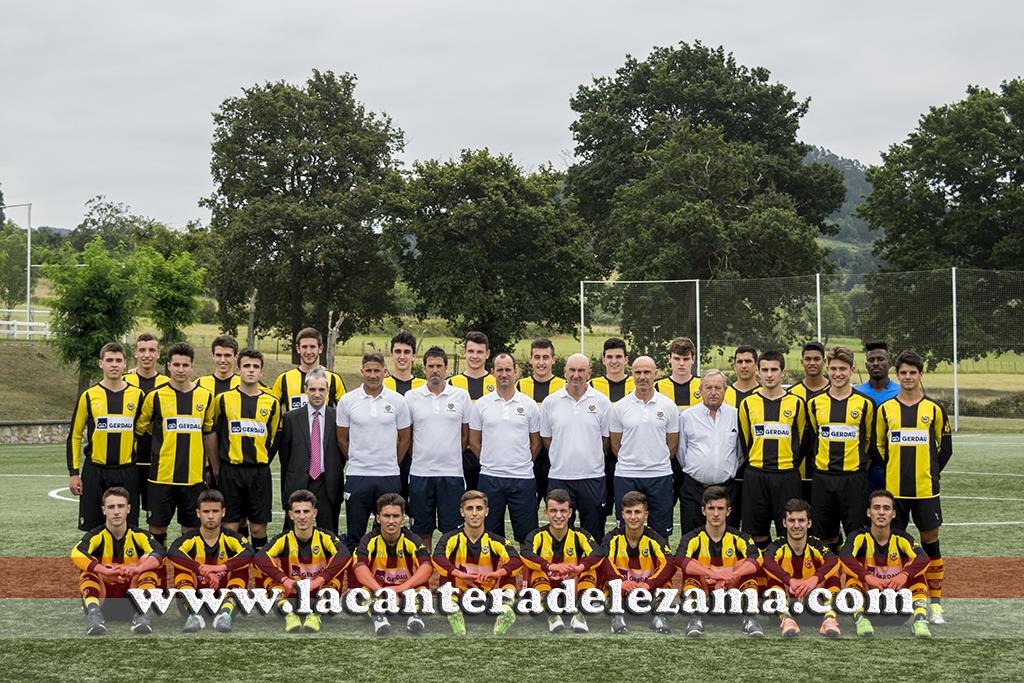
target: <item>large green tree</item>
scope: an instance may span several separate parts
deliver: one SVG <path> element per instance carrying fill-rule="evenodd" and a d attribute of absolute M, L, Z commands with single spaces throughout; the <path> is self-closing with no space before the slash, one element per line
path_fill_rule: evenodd
<path fill-rule="evenodd" d="M 903 142 L 894 144 L 882 156 L 882 164 L 868 168 L 867 177 L 874 189 L 857 212 L 884 235 L 875 244 L 875 253 L 886 261 L 883 271 L 866 279 L 871 304 L 859 322 L 865 335 L 888 337 L 897 348 L 914 348 L 924 354 L 930 365 L 952 360 L 952 267 L 958 267 L 957 300 L 960 358 L 979 358 L 991 353 L 1020 350 L 1019 335 L 1024 277 L 1020 273 L 992 271 L 1024 271 L 1024 80 L 1004 81 L 998 92 L 969 86 L 965 100 L 930 108 Z M 929 272 L 894 274 L 909 270 Z"/>
<path fill-rule="evenodd" d="M 183 237 L 184 233 L 176 231 L 154 219 L 134 213 L 130 207 L 123 203 L 108 200 L 101 194 L 86 201 L 86 211 L 81 222 L 72 232 L 70 240 L 75 249 L 80 251 L 98 236 L 109 251 L 132 251 L 143 246 L 149 246 L 165 256 L 181 251 L 186 246 Z"/>
<path fill-rule="evenodd" d="M 21 229 L 11 221 L 0 222 L 0 308 L 12 309 L 25 301 L 26 278 L 25 274 L 26 260 L 26 231 Z"/>
<path fill-rule="evenodd" d="M 304 325 L 313 324 L 324 332 L 331 312 L 344 318 L 338 334 L 340 340 L 392 312 L 395 266 L 385 257 L 379 231 L 391 193 L 401 188 L 395 155 L 403 148 L 403 136 L 388 117 L 368 111 L 354 96 L 356 79 L 354 75 L 315 71 L 302 87 L 278 81 L 245 88 L 241 96 L 226 99 L 215 114 L 211 167 L 215 188 L 213 195 L 201 202 L 212 211 L 211 231 L 217 256 L 211 272 L 225 329 L 234 329 L 247 318 L 246 304 L 254 288 L 258 290 L 255 325 L 260 331 L 272 330 L 292 338 Z"/>
<path fill-rule="evenodd" d="M 51 341 L 58 348 L 65 363 L 77 365 L 80 390 L 85 388 L 92 379 L 98 376 L 97 355 L 103 344 L 120 339 L 134 328 L 138 299 L 134 265 L 130 259 L 121 258 L 106 249 L 101 238 L 96 236 L 80 254 L 70 249 L 63 250 L 61 259 L 45 268 L 46 276 L 52 281 L 51 300 Z"/>
<path fill-rule="evenodd" d="M 161 342 L 163 347 L 185 339 L 184 329 L 197 321 L 199 313 L 199 302 L 197 297 L 204 292 L 205 269 L 197 266 L 195 259 L 189 252 L 182 252 L 166 257 L 151 247 L 145 246 L 134 252 L 135 273 L 140 312 L 151 320 L 161 332 Z"/>
<path fill-rule="evenodd" d="M 683 43 L 673 47 L 658 47 L 642 62 L 629 55 L 614 77 L 596 77 L 592 84 L 580 86 L 570 103 L 578 118 L 571 124 L 578 161 L 568 172 L 569 187 L 578 198 L 582 212 L 593 227 L 598 253 L 606 258 L 616 250 L 616 234 L 607 230 L 617 190 L 644 178 L 654 167 L 656 151 L 676 136 L 679 125 L 717 127 L 726 142 L 756 144 L 760 161 L 755 183 L 761 188 L 790 196 L 793 211 L 823 234 L 833 231 L 824 219 L 841 205 L 844 193 L 841 173 L 824 165 L 802 163 L 809 147 L 797 140 L 798 125 L 808 108 L 809 100 L 797 100 L 794 92 L 781 83 L 770 83 L 770 73 L 766 68 L 741 66 L 725 48 Z M 692 274 L 675 268 L 674 275 L 687 278 Z M 656 242 L 647 246 L 653 252 L 661 246 Z"/>
<path fill-rule="evenodd" d="M 528 322 L 554 329 L 573 329 L 578 315 L 578 281 L 592 276 L 596 268 L 581 218 L 564 194 L 562 175 L 546 167 L 527 175 L 509 156 L 495 155 L 486 150 L 466 151 L 456 160 L 418 162 L 408 182 L 398 220 L 385 231 L 402 265 L 404 278 L 422 306 L 421 313 L 438 315 L 451 322 L 456 335 L 475 329 L 487 333 L 495 350 L 507 350 L 525 333 Z"/>

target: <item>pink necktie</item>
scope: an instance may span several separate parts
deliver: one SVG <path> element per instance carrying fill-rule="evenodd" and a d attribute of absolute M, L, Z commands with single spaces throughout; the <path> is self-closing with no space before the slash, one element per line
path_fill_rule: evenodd
<path fill-rule="evenodd" d="M 310 479 L 315 480 L 321 476 L 322 472 L 321 460 L 322 458 L 321 451 L 322 447 L 321 440 L 321 429 L 319 419 L 319 411 L 314 412 L 311 434 L 311 453 L 309 471 Z"/>

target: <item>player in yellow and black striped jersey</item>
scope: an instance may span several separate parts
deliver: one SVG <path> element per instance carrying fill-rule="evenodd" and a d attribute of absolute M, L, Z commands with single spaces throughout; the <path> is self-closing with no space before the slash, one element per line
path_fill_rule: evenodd
<path fill-rule="evenodd" d="M 164 559 L 164 548 L 145 532 L 126 523 L 131 504 L 129 493 L 124 487 L 111 487 L 104 492 L 102 498 L 103 524 L 87 532 L 71 552 L 71 559 L 80 572 L 79 586 L 87 621 L 87 635 L 102 635 L 106 630 L 102 602 L 108 598 L 128 598 L 128 588 L 155 589 L 160 583 L 157 571 Z M 139 634 L 152 633 L 152 628 L 146 614 L 134 613 L 131 625 L 132 632 Z"/>
<path fill-rule="evenodd" d="M 517 380 L 516 389 L 534 400 L 539 408 L 547 396 L 564 387 L 566 383 L 564 378 L 553 375 L 552 371 L 555 360 L 555 349 L 552 340 L 542 337 L 534 340 L 531 344 L 531 375 Z M 548 489 L 548 475 L 550 468 L 549 450 L 542 444 L 533 462 L 534 478 L 536 487 L 538 504 L 543 501 Z"/>
<path fill-rule="evenodd" d="M 102 346 L 99 356 L 99 365 L 103 373 L 103 380 L 80 394 L 73 413 L 67 444 L 67 462 L 69 474 L 69 490 L 79 497 L 79 529 L 83 531 L 97 527 L 103 522 L 101 497 L 104 491 L 113 486 L 122 486 L 128 490 L 132 501 L 136 500 L 138 492 L 134 428 L 142 406 L 143 392 L 122 380 L 125 367 L 125 350 L 121 344 L 113 342 Z M 135 527 L 138 523 L 138 509 L 130 507 L 127 524 Z M 83 432 L 85 437 L 83 450 Z"/>
<path fill-rule="evenodd" d="M 806 405 L 802 399 L 785 391 L 781 384 L 785 363 L 783 354 L 776 351 L 765 351 L 758 357 L 758 372 L 763 388 L 744 399 L 739 408 L 740 446 L 747 465 L 744 475 L 743 500 L 743 529 L 751 534 L 760 547 L 767 547 L 771 525 L 774 520 L 777 535 L 782 535 L 782 508 L 789 499 L 802 496 L 798 469 L 807 449 L 806 418 Z"/>
<path fill-rule="evenodd" d="M 159 342 L 152 333 L 141 333 L 137 339 L 134 349 L 134 354 L 137 364 L 136 368 L 128 371 L 123 377 L 128 384 L 139 388 L 146 394 L 170 382 L 169 376 L 158 371 L 156 365 L 160 355 Z M 136 464 L 138 476 L 138 498 L 132 501 L 132 507 L 140 511 L 149 509 L 148 482 L 151 459 L 151 439 L 149 435 L 136 436 Z"/>
<path fill-rule="evenodd" d="M 308 401 L 304 392 L 305 375 L 314 368 L 320 367 L 320 357 L 324 350 L 324 345 L 321 333 L 313 327 L 301 329 L 296 336 L 295 350 L 299 358 L 299 366 L 278 375 L 270 391 L 281 403 L 283 413 L 305 406 Z M 329 407 L 334 407 L 347 390 L 340 375 L 323 368 L 330 380 L 328 390 L 327 403 Z"/>
<path fill-rule="evenodd" d="M 829 590 L 833 598 L 840 588 L 838 557 L 818 539 L 808 535 L 811 528 L 811 507 L 805 500 L 793 499 L 785 505 L 783 524 L 786 530 L 786 536 L 775 540 L 763 553 L 762 564 L 767 580 L 767 587 L 781 590 L 784 601 L 780 615 L 780 625 L 783 637 L 796 637 L 799 633 L 798 620 L 801 610 L 789 610 L 793 600 L 804 601 L 812 590 L 820 587 Z M 819 632 L 827 638 L 840 638 L 841 632 L 830 601 L 828 610 L 823 616 Z"/>
<path fill-rule="evenodd" d="M 847 347 L 833 347 L 827 353 L 827 367 L 831 382 L 827 391 L 812 398 L 808 404 L 808 430 L 812 445 L 807 460 L 813 463 L 812 512 L 816 532 L 835 553 L 838 549 L 840 524 L 847 535 L 863 525 L 868 492 L 868 464 L 875 451 L 873 430 L 875 408 L 872 400 L 853 389 L 850 382 L 854 366 L 854 353 Z"/>
<path fill-rule="evenodd" d="M 313 596 L 322 588 L 329 587 L 340 591 L 343 572 L 350 566 L 352 559 L 349 550 L 334 533 L 314 526 L 317 514 L 316 496 L 308 490 L 301 489 L 292 493 L 287 502 L 287 514 L 293 525 L 292 529 L 273 538 L 254 556 L 253 564 L 263 575 L 263 587 L 268 590 L 281 589 L 282 595 L 277 604 L 278 611 L 285 617 L 285 632 L 294 632 L 302 629 L 312 632 L 320 631 L 320 617 L 314 611 L 303 619 L 293 610 L 287 611 L 283 604 L 292 600 L 296 594 L 296 581 L 310 579 L 310 591 Z"/>
<path fill-rule="evenodd" d="M 197 495 L 205 488 L 204 473 L 208 460 L 207 451 L 215 448 L 213 396 L 210 392 L 195 385 L 191 378 L 194 349 L 184 342 L 173 345 L 168 351 L 168 369 L 171 374 L 171 383 L 156 389 L 146 396 L 136 427 L 137 435 L 152 435 L 152 462 L 149 479 L 150 497 L 149 521 L 150 531 L 160 543 L 166 542 L 166 530 L 176 512 L 183 533 L 199 526 L 195 513 Z"/>
<path fill-rule="evenodd" d="M 236 371 L 236 361 L 239 350 L 238 343 L 233 337 L 226 335 L 220 335 L 215 338 L 211 344 L 211 354 L 215 372 L 197 378 L 196 383 L 200 386 L 210 391 L 215 397 L 224 392 L 237 387 L 240 381 Z"/>
<path fill-rule="evenodd" d="M 563 489 L 555 489 L 546 494 L 545 513 L 549 523 L 531 532 L 520 546 L 520 555 L 524 565 L 529 571 L 528 585 L 543 593 L 550 591 L 553 585 L 560 585 L 566 580 L 575 579 L 577 592 L 597 585 L 596 566 L 603 562 L 603 556 L 593 554 L 598 544 L 590 534 L 585 531 L 572 527 L 569 523 L 573 512 L 569 493 Z"/>
<path fill-rule="evenodd" d="M 801 364 L 804 370 L 805 376 L 800 382 L 789 387 L 788 392 L 798 396 L 808 403 L 811 399 L 827 391 L 829 383 L 823 372 L 825 351 L 823 346 L 820 342 L 812 341 L 803 345 L 801 356 Z M 802 484 L 802 498 L 810 502 L 812 494 L 812 482 L 813 466 L 811 458 L 805 458 L 801 463 L 799 470 Z"/>
<path fill-rule="evenodd" d="M 894 362 L 900 386 L 900 394 L 878 406 L 876 421 L 876 445 L 886 472 L 886 487 L 895 496 L 896 514 L 894 524 L 895 529 L 906 529 L 911 517 L 920 533 L 922 546 L 931 559 L 927 572 L 929 595 L 932 604 L 931 621 L 938 624 L 945 623 L 940 602 L 944 568 L 939 542 L 939 529 L 942 523 L 940 492 L 940 474 L 952 457 L 951 426 L 942 407 L 924 394 L 921 384 L 924 367 L 922 358 L 913 351 L 903 351 Z"/>
<path fill-rule="evenodd" d="M 912 624 L 915 636 L 930 637 L 927 614 L 927 590 L 925 584 L 925 574 L 930 559 L 907 532 L 895 529 L 892 525 L 896 514 L 895 499 L 889 491 L 881 490 L 871 493 L 867 512 L 871 524 L 848 537 L 839 556 L 847 576 L 846 587 L 864 591 L 874 588 L 899 590 L 906 588 L 910 590 L 913 599 L 914 617 Z M 874 628 L 861 611 L 854 614 L 858 637 L 873 637 Z"/>
<path fill-rule="evenodd" d="M 352 575 L 357 583 L 372 593 L 386 587 L 399 594 L 405 591 L 427 586 L 433 573 L 433 567 L 429 552 L 420 539 L 404 527 L 406 502 L 398 493 L 386 493 L 376 500 L 376 525 L 361 540 L 355 552 Z M 390 632 L 390 625 L 385 614 L 375 614 L 373 618 L 374 631 L 378 636 Z M 407 619 L 407 631 L 417 633 L 423 630 L 424 623 L 420 615 L 414 614 Z"/>

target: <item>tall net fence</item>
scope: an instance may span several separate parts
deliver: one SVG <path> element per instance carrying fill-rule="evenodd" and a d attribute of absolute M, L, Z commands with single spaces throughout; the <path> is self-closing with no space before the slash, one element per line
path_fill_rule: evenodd
<path fill-rule="evenodd" d="M 857 274 L 827 274 L 746 280 L 610 281 L 581 283 L 581 349 L 590 356 L 599 358 L 605 337 L 622 336 L 629 343 L 631 356 L 650 355 L 663 364 L 668 341 L 677 336 L 691 337 L 698 347 L 701 368 L 715 367 L 729 371 L 732 353 L 739 344 L 788 351 L 789 380 L 796 381 L 803 375 L 799 363 L 799 345 L 815 338 L 828 346 L 849 345 L 859 356 L 857 381 L 867 381 L 862 352 L 866 340 L 885 339 L 895 354 L 908 348 L 918 351 L 927 362 L 926 391 L 949 405 L 953 413 L 991 417 L 1024 417 L 1024 271 L 946 270 Z"/>

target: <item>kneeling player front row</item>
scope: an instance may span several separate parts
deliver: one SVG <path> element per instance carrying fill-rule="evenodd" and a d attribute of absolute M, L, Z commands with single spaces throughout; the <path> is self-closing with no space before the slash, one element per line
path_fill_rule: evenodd
<path fill-rule="evenodd" d="M 183 592 L 204 588 L 246 588 L 252 578 L 255 586 L 283 591 L 276 605 L 286 632 L 320 631 L 322 618 L 315 612 L 304 616 L 296 612 L 297 581 L 309 579 L 311 596 L 327 586 L 340 592 L 346 575 L 348 588 L 404 590 L 427 587 L 436 569 L 441 581 L 461 590 L 529 586 L 543 594 L 571 579 L 578 592 L 621 579 L 623 592 L 670 586 L 675 572 L 682 574 L 681 587 L 709 594 L 715 589 L 780 588 L 787 598 L 779 620 L 782 637 L 798 636 L 800 607 L 814 588 L 826 588 L 833 597 L 842 585 L 856 589 L 908 589 L 913 597 L 912 630 L 916 637 L 930 637 L 924 571 L 930 559 L 907 533 L 892 528 L 896 505 L 891 493 L 881 489 L 871 494 L 867 511 L 870 524 L 848 538 L 838 557 L 810 534 L 810 505 L 798 498 L 785 505 L 785 534 L 761 553 L 751 538 L 726 525 L 729 511 L 727 490 L 713 485 L 702 496 L 705 524 L 683 537 L 674 555 L 662 537 L 648 527 L 646 496 L 633 490 L 623 497 L 623 523 L 598 542 L 571 524 L 574 514 L 567 491 L 555 489 L 545 497 L 547 524 L 530 533 L 519 549 L 484 529 L 489 506 L 485 493 L 469 489 L 461 498 L 462 527 L 441 536 L 431 556 L 419 537 L 405 529 L 405 499 L 391 492 L 376 502 L 376 524 L 360 541 L 354 556 L 334 533 L 316 527 L 317 497 L 307 490 L 294 491 L 287 503 L 291 529 L 271 539 L 257 553 L 243 536 L 222 526 L 225 510 L 222 493 L 209 488 L 199 494 L 196 512 L 202 525 L 164 548 L 146 532 L 128 524 L 129 493 L 119 486 L 106 489 L 101 500 L 105 524 L 88 532 L 70 554 L 79 571 L 88 635 L 105 634 L 104 599 L 127 597 L 129 588 L 154 589 L 166 586 L 164 560 L 173 567 L 173 586 Z M 589 631 L 585 616 L 577 611 L 568 621 L 555 613 L 548 617 L 549 631 Z M 212 616 L 212 628 L 229 633 L 236 604 L 230 596 Z M 179 600 L 187 633 L 205 628 L 205 616 Z M 829 599 L 819 632 L 827 638 L 839 638 L 840 629 Z M 516 612 L 506 603 L 494 621 L 493 633 L 505 634 L 516 620 Z M 149 617 L 131 608 L 131 631 L 140 635 L 153 632 Z M 742 616 L 742 632 L 753 638 L 765 636 L 757 617 Z M 864 613 L 853 614 L 858 637 L 872 637 L 875 629 Z M 392 629 L 386 614 L 370 614 L 374 632 L 383 636 Z M 466 635 L 466 621 L 461 609 L 448 617 L 454 635 Z M 689 637 L 704 636 L 703 618 L 690 616 L 685 631 Z M 649 626 L 661 634 L 671 631 L 665 616 L 654 613 Z M 414 634 L 425 629 L 424 620 L 415 613 L 407 617 L 406 629 Z M 628 629 L 624 615 L 612 615 L 611 631 L 624 634 Z"/>

